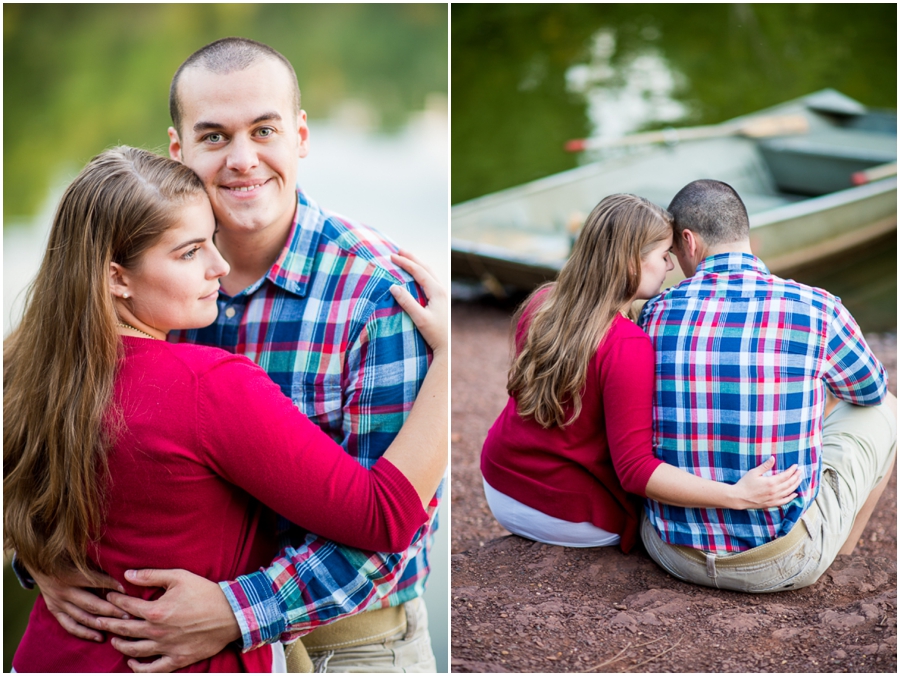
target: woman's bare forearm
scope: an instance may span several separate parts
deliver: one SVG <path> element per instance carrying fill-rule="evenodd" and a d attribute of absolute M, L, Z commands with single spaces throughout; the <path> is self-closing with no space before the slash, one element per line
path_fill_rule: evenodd
<path fill-rule="evenodd" d="M 679 507 L 700 508 L 735 508 L 734 486 L 719 482 L 702 478 L 669 464 L 661 464 L 654 471 L 649 480 L 645 490 L 647 497 L 658 502 Z"/>
<path fill-rule="evenodd" d="M 760 465 L 746 472 L 737 483 L 731 484 L 702 478 L 671 465 L 661 464 L 654 471 L 645 489 L 647 497 L 662 503 L 679 507 L 698 508 L 751 509 L 766 509 L 785 505 L 797 497 L 796 491 L 804 477 L 796 465 L 778 473 L 773 473 L 776 463 L 772 456 Z"/>

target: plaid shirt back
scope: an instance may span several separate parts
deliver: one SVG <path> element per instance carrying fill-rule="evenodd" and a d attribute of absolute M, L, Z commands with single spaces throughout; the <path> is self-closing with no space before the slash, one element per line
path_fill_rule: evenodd
<path fill-rule="evenodd" d="M 747 472 L 774 455 L 778 473 L 798 463 L 804 477 L 795 500 L 783 507 L 764 510 L 740 510 L 681 508 L 646 500 L 648 517 L 665 542 L 719 553 L 745 551 L 787 534 L 817 495 L 821 469 L 822 433 L 826 384 L 838 398 L 859 405 L 875 405 L 886 396 L 886 372 L 867 346 L 856 323 L 837 298 L 827 292 L 773 276 L 760 260 L 748 254 L 726 253 L 705 258 L 694 275 L 645 304 L 639 322 L 654 343 L 657 361 L 654 412 L 654 448 L 658 458 L 704 478 L 734 484 Z"/>
<path fill-rule="evenodd" d="M 421 300 L 422 294 L 409 275 L 389 260 L 397 246 L 369 227 L 324 211 L 299 189 L 295 221 L 283 251 L 265 277 L 232 298 L 220 292 L 218 319 L 209 328 L 170 333 L 170 340 L 210 345 L 247 356 L 261 366 L 294 404 L 363 465 L 370 468 L 390 445 L 409 413 L 430 362 L 430 351 L 412 321 L 395 302 L 388 287 L 400 283 Z M 323 624 L 363 609 L 401 604 L 422 594 L 429 569 L 428 556 L 435 528 L 439 492 L 429 507 L 430 522 L 422 528 L 407 551 L 397 554 L 364 553 L 300 531 L 281 519 L 282 550 L 269 568 L 220 584 L 241 625 L 245 650 L 282 639 L 293 639 Z M 335 504 L 323 505 L 322 509 L 339 509 L 340 486 L 335 486 Z"/>

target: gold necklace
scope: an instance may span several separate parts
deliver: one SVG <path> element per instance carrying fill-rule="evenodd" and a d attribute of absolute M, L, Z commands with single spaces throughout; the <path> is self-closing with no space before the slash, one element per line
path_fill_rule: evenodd
<path fill-rule="evenodd" d="M 124 328 L 130 329 L 144 335 L 151 339 L 155 340 L 159 340 L 158 338 L 150 334 L 128 324 L 119 322 L 120 323 L 116 323 L 116 326 Z"/>

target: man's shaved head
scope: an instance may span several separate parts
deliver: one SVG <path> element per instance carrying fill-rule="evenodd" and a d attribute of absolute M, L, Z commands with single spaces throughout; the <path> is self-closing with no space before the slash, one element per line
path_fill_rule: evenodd
<path fill-rule="evenodd" d="M 244 38 L 230 37 L 218 40 L 207 45 L 196 51 L 183 62 L 176 72 L 171 83 L 169 101 L 170 113 L 174 128 L 180 135 L 183 112 L 178 90 L 178 86 L 182 73 L 189 68 L 203 68 L 218 74 L 224 74 L 245 69 L 263 59 L 273 59 L 282 63 L 288 71 L 294 89 L 293 94 L 295 113 L 300 112 L 300 92 L 296 74 L 290 62 L 276 50 L 262 43 Z"/>

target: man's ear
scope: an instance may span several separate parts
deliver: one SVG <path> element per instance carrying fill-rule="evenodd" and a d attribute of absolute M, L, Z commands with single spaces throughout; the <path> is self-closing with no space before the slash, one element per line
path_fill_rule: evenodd
<path fill-rule="evenodd" d="M 687 257 L 693 259 L 698 249 L 699 245 L 695 234 L 690 229 L 683 229 L 680 234 L 680 245 L 683 253 L 687 254 Z"/>
<path fill-rule="evenodd" d="M 174 127 L 168 127 L 168 135 L 170 140 L 169 147 L 169 153 L 171 158 L 179 162 L 182 162 L 181 153 L 181 143 L 177 132 Z"/>
<path fill-rule="evenodd" d="M 307 156 L 309 151 L 309 129 L 307 123 L 307 115 L 304 110 L 300 110 L 297 116 L 297 130 L 299 141 L 299 146 L 298 157 L 303 158 Z"/>
<path fill-rule="evenodd" d="M 128 299 L 131 295 L 131 290 L 129 286 L 127 271 L 122 266 L 115 262 L 111 262 L 109 270 L 109 279 L 110 291 L 113 296 L 117 298 Z"/>

